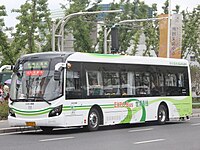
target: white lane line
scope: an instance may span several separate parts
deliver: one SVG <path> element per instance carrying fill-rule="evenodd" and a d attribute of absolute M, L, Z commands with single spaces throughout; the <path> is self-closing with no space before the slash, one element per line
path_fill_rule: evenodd
<path fill-rule="evenodd" d="M 143 141 L 133 143 L 136 145 L 139 144 L 143 144 L 157 142 L 164 141 L 166 139 L 154 139 L 156 140 L 153 140 Z"/>
<path fill-rule="evenodd" d="M 153 130 L 153 128 L 146 128 L 144 129 L 132 130 L 127 131 L 130 133 L 135 132 L 148 131 Z"/>
<path fill-rule="evenodd" d="M 42 142 L 55 141 L 60 140 L 73 139 L 76 137 L 62 137 L 61 138 L 57 138 L 47 139 L 40 140 L 38 141 Z"/>
<path fill-rule="evenodd" d="M 191 124 L 192 126 L 196 126 L 200 125 L 200 123 L 194 123 L 196 124 Z"/>

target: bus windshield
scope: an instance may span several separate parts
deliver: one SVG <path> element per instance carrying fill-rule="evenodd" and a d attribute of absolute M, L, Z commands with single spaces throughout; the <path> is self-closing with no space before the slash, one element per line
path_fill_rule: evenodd
<path fill-rule="evenodd" d="M 12 79 L 11 91 L 10 95 L 12 101 L 27 101 L 25 100 L 32 101 L 45 101 L 47 102 L 55 99 L 61 96 L 63 92 L 62 85 L 63 81 L 63 71 L 60 76 L 60 80 L 54 80 L 54 75 L 55 65 L 60 62 L 62 62 L 62 58 L 53 58 L 55 59 L 39 60 L 23 60 L 19 62 L 17 68 L 14 72 Z"/>

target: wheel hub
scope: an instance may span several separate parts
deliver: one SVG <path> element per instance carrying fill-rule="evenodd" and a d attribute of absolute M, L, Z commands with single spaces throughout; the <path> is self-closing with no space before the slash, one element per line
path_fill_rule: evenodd
<path fill-rule="evenodd" d="M 164 110 L 162 109 L 159 114 L 160 121 L 163 122 L 164 122 L 166 118 L 166 114 Z"/>
<path fill-rule="evenodd" d="M 89 119 L 91 125 L 94 129 L 98 124 L 98 117 L 96 113 L 91 113 Z"/>

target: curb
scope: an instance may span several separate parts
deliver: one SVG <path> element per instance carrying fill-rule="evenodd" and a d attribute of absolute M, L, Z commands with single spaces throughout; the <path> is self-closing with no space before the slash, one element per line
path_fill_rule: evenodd
<path fill-rule="evenodd" d="M 192 114 L 191 117 L 200 117 L 200 114 Z"/>
<path fill-rule="evenodd" d="M 0 123 L 6 122 L 8 120 L 0 120 Z"/>
<path fill-rule="evenodd" d="M 25 131 L 36 130 L 36 128 L 32 127 L 11 127 L 9 128 L 2 128 L 0 129 L 0 133 L 4 133 L 17 132 L 21 132 Z"/>

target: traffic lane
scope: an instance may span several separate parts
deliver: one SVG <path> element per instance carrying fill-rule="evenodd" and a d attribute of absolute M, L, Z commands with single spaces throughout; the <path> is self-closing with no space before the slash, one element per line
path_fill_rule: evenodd
<path fill-rule="evenodd" d="M 97 149 L 122 149 L 122 148 L 127 150 L 135 148 L 140 149 L 148 148 L 153 149 L 160 149 L 162 146 L 162 149 L 195 149 L 200 146 L 199 141 L 200 136 L 199 131 L 200 126 L 192 124 L 200 124 L 200 119 L 198 118 L 196 119 L 191 119 L 191 121 L 182 123 L 169 123 L 163 126 L 158 126 L 150 123 L 146 124 L 136 124 L 119 126 L 115 126 L 103 127 L 100 131 L 94 132 L 86 132 L 82 130 L 78 129 L 70 129 L 55 131 L 51 134 L 45 134 L 40 131 L 36 132 L 23 133 L 19 134 L 12 135 L 0 136 L 0 140 L 1 150 L 8 149 L 20 150 L 23 149 L 39 149 L 54 149 L 62 147 L 68 149 Z M 146 141 L 150 141 L 152 142 L 142 143 Z M 134 144 L 139 142 L 142 144 Z"/>
<path fill-rule="evenodd" d="M 152 136 L 149 140 L 149 137 L 143 137 L 143 139 L 138 139 L 138 141 L 137 142 L 133 142 L 134 147 L 140 150 L 147 149 L 151 149 L 158 150 L 156 149 L 169 150 L 169 149 L 176 150 L 199 150 L 200 148 L 199 137 L 200 139 L 200 118 L 194 118 L 189 121 L 190 122 L 181 123 L 175 124 L 177 123 L 170 123 L 166 125 L 156 127 L 154 131 L 155 131 L 152 135 Z M 157 137 L 154 142 L 146 142 L 145 144 L 145 141 L 152 141 Z M 141 142 L 138 144 L 136 143 Z"/>

